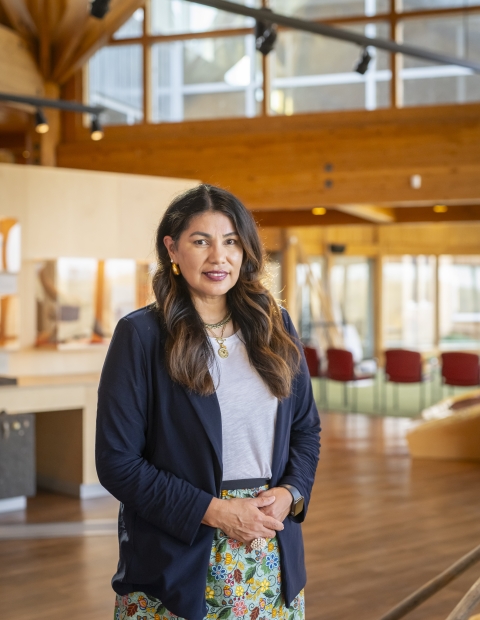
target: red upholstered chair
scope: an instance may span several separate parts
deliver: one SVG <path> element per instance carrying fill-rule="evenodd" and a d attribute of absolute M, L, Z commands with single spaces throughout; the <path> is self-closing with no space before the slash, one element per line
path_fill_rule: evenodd
<path fill-rule="evenodd" d="M 314 347 L 304 345 L 303 347 L 308 368 L 310 375 L 312 379 L 312 388 L 314 385 L 314 379 L 318 380 L 319 388 L 318 401 L 322 400 L 321 395 L 321 380 L 322 376 L 321 369 L 321 361 L 317 349 Z"/>
<path fill-rule="evenodd" d="M 375 374 L 361 374 L 355 372 L 355 367 L 352 353 L 348 350 L 333 348 L 329 348 L 327 352 L 328 369 L 327 367 L 326 377 L 331 380 L 344 383 L 344 403 L 346 407 L 348 403 L 347 383 L 367 379 L 375 379 Z M 354 397 L 354 401 L 353 405 L 355 410 L 357 407 L 357 386 L 355 386 Z M 376 400 L 375 392 L 374 397 Z"/>
<path fill-rule="evenodd" d="M 419 352 L 402 349 L 391 349 L 385 351 L 385 383 L 390 382 L 397 384 L 416 383 L 420 383 L 420 408 L 424 409 L 425 396 L 424 389 L 426 376 L 423 375 L 422 358 Z M 397 386 L 396 397 L 396 409 L 398 409 L 398 388 Z M 382 408 L 386 401 L 385 397 L 382 403 Z"/>
<path fill-rule="evenodd" d="M 480 367 L 479 356 L 475 354 L 462 352 L 446 352 L 441 355 L 441 365 L 442 383 L 446 385 L 455 386 L 476 386 L 480 385 Z"/>
<path fill-rule="evenodd" d="M 304 351 L 307 364 L 309 372 L 311 377 L 321 377 L 320 368 L 320 358 L 318 352 L 316 348 L 304 345 Z"/>

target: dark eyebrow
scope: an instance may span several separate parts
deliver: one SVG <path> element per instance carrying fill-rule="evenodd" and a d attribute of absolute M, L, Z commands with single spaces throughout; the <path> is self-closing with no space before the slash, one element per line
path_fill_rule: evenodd
<path fill-rule="evenodd" d="M 209 234 L 204 232 L 199 231 L 195 231 L 190 234 L 190 238 L 192 236 L 198 235 L 203 236 L 207 238 L 211 238 L 213 236 Z M 238 233 L 236 232 L 231 232 L 224 235 L 222 236 L 224 237 L 233 236 L 231 235 L 238 236 Z"/>

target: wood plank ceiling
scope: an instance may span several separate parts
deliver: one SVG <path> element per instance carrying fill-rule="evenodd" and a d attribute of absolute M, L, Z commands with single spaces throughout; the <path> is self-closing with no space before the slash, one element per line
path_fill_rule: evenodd
<path fill-rule="evenodd" d="M 90 0 L 0 0 L 0 92 L 54 98 L 61 96 L 71 98 L 68 92 L 62 90 L 69 80 L 99 48 L 106 44 L 113 34 L 145 0 L 111 0 L 109 13 L 101 20 L 91 17 L 89 10 Z M 50 126 L 56 129 L 40 139 L 34 135 L 32 115 L 34 108 L 11 103 L 0 103 L 0 161 L 12 161 L 55 165 L 56 159 L 55 152 L 60 134 L 60 113 L 45 109 Z"/>
<path fill-rule="evenodd" d="M 14 30 L 27 42 L 34 56 L 44 81 L 53 82 L 61 86 L 79 69 L 83 66 L 90 56 L 107 42 L 115 31 L 124 23 L 139 6 L 143 4 L 143 0 L 111 0 L 110 10 L 101 21 L 90 16 L 89 11 L 90 0 L 0 0 L 0 23 Z"/>

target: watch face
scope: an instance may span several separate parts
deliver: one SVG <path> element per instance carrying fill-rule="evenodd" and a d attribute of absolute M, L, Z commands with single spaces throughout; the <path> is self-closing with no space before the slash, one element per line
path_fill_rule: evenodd
<path fill-rule="evenodd" d="M 296 516 L 302 512 L 304 507 L 304 499 L 305 498 L 301 497 L 294 503 L 293 510 L 292 509 L 293 516 Z"/>

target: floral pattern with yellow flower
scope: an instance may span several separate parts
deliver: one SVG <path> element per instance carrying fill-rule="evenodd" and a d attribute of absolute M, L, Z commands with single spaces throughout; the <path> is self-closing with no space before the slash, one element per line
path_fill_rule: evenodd
<path fill-rule="evenodd" d="M 206 620 L 305 620 L 304 592 L 302 590 L 287 609 L 281 590 L 281 574 L 280 557 L 277 538 L 269 539 L 267 549 L 260 551 L 253 550 L 250 546 L 230 538 L 220 530 L 216 530 L 212 546 L 205 595 L 207 607 Z M 178 617 L 166 609 L 161 601 L 143 592 L 133 592 L 126 596 L 117 595 L 115 605 L 114 620 L 171 620 Z M 269 487 L 222 492 L 222 499 L 256 497 L 260 491 Z"/>

